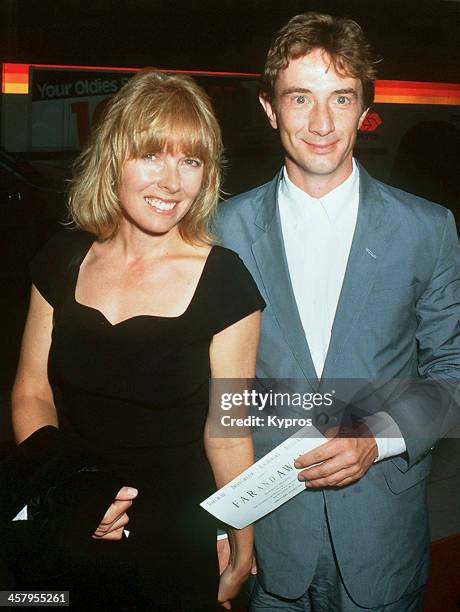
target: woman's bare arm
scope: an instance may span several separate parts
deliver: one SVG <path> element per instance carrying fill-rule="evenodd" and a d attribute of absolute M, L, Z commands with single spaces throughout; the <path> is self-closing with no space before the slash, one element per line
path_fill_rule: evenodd
<path fill-rule="evenodd" d="M 241 379 L 244 387 L 244 380 L 254 378 L 256 357 L 260 330 L 260 312 L 255 312 L 214 336 L 210 350 L 212 378 Z M 205 431 L 205 448 L 213 471 L 217 486 L 220 488 L 250 466 L 254 461 L 253 441 L 251 435 L 235 438 L 221 438 L 213 436 L 210 431 L 213 418 L 218 419 L 222 414 L 218 415 L 219 407 L 211 405 Z M 229 565 L 222 575 L 219 592 L 219 600 L 225 608 L 229 608 L 229 599 L 235 596 L 251 570 L 253 549 L 253 528 L 250 526 L 241 530 L 231 529 L 229 533 L 231 552 Z"/>
<path fill-rule="evenodd" d="M 53 398 L 53 394 L 49 383 L 47 371 L 48 357 L 51 341 L 53 309 L 33 285 L 31 295 L 29 310 L 24 331 L 18 368 L 12 392 L 12 418 L 14 435 L 17 443 L 19 443 L 40 428 L 46 425 L 58 426 L 57 416 Z"/>

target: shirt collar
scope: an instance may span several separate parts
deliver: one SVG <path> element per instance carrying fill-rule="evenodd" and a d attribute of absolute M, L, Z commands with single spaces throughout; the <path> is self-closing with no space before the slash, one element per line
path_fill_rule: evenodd
<path fill-rule="evenodd" d="M 318 208 L 319 205 L 324 209 L 331 221 L 337 219 L 349 208 L 359 201 L 359 172 L 355 160 L 353 159 L 352 173 L 344 182 L 326 194 L 321 198 L 314 198 L 295 185 L 289 178 L 287 172 L 286 167 L 283 168 L 282 180 L 280 182 L 280 191 L 281 199 L 288 207 L 292 213 L 299 217 L 307 215 L 311 212 L 312 207 Z"/>

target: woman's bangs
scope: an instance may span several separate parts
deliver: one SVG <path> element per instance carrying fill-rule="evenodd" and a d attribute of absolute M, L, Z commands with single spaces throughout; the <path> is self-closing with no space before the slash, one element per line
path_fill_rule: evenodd
<path fill-rule="evenodd" d="M 133 157 L 142 157 L 148 153 L 165 152 L 172 154 L 181 153 L 185 155 L 198 158 L 207 162 L 212 156 L 213 146 L 212 138 L 208 134 L 207 126 L 203 125 L 195 109 L 183 109 L 181 113 L 176 109 L 166 109 L 155 117 L 146 128 L 139 132 L 133 143 Z"/>

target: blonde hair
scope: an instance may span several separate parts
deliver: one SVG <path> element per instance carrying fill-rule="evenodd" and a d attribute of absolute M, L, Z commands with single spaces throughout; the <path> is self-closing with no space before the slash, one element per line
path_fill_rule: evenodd
<path fill-rule="evenodd" d="M 220 127 L 214 115 L 209 97 L 191 78 L 184 75 L 167 75 L 152 68 L 146 68 L 136 74 L 109 102 L 88 146 L 77 159 L 74 166 L 74 177 L 71 183 L 69 202 L 70 217 L 75 226 L 95 234 L 102 239 L 109 238 L 117 232 L 122 216 L 118 193 L 125 161 L 161 151 L 172 153 L 179 151 L 204 161 L 204 174 L 201 189 L 192 206 L 179 223 L 179 230 L 183 239 L 190 243 L 209 243 L 211 239 L 211 223 L 218 203 L 221 175 L 220 168 L 223 150 Z"/>

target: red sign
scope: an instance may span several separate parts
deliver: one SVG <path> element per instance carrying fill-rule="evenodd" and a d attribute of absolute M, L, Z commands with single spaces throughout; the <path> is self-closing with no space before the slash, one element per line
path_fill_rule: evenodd
<path fill-rule="evenodd" d="M 366 116 L 359 131 L 368 132 L 374 132 L 382 124 L 382 120 L 377 112 L 369 112 Z"/>

